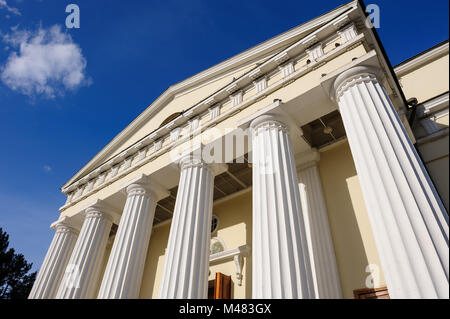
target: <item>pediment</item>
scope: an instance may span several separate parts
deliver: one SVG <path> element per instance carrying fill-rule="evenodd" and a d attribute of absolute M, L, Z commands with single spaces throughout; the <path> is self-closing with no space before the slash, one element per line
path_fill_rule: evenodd
<path fill-rule="evenodd" d="M 210 98 L 212 94 L 221 90 L 232 92 L 236 89 L 233 84 L 235 80 L 251 73 L 258 74 L 258 66 L 262 64 L 267 60 L 275 56 L 291 45 L 303 39 L 308 39 L 308 35 L 317 30 L 332 20 L 357 6 L 357 1 L 353 1 L 321 16 L 283 33 L 241 53 L 187 79 L 171 86 L 149 106 L 132 122 L 82 168 L 61 188 L 64 193 L 69 187 L 81 179 L 89 180 L 89 175 L 105 164 L 114 160 L 118 157 L 125 158 L 130 150 L 135 151 L 147 143 L 153 143 L 157 137 L 155 132 L 163 129 L 169 132 L 177 123 L 178 117 L 173 114 L 188 116 L 189 111 L 200 104 L 205 107 L 213 106 L 216 101 Z"/>

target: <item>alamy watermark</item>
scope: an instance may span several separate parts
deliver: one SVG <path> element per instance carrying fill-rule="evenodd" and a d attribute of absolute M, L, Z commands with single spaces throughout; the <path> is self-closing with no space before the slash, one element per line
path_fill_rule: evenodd
<path fill-rule="evenodd" d="M 70 4 L 66 6 L 65 12 L 70 14 L 66 17 L 65 23 L 66 27 L 66 28 L 70 29 L 75 28 L 80 28 L 80 9 L 78 5 L 76 4 Z"/>
<path fill-rule="evenodd" d="M 81 276 L 79 266 L 76 264 L 68 264 L 65 271 L 64 284 L 66 289 L 76 289 L 80 288 L 80 278 Z"/>
<path fill-rule="evenodd" d="M 366 266 L 365 272 L 370 274 L 366 277 L 365 284 L 367 288 L 372 288 L 379 287 L 380 285 L 380 267 L 376 264 L 370 264 Z"/>
<path fill-rule="evenodd" d="M 366 13 L 367 11 L 368 15 L 365 21 L 365 24 L 367 28 L 376 28 L 376 29 L 380 28 L 380 9 L 378 5 L 374 4 L 368 4 L 366 8 Z"/>

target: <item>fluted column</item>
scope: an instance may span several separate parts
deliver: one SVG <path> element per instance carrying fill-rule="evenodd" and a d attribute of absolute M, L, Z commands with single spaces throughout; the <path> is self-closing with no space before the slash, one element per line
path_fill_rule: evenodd
<path fill-rule="evenodd" d="M 165 192 L 150 182 L 145 176 L 126 187 L 127 198 L 113 245 L 104 274 L 101 286 L 99 291 L 98 298 L 111 299 L 115 299 L 138 298 L 142 279 L 147 252 L 151 234 L 157 201 L 160 199 Z"/>
<path fill-rule="evenodd" d="M 304 217 L 301 205 L 295 162 L 292 150 L 292 144 L 285 125 L 277 116 L 263 115 L 254 120 L 250 125 L 252 132 L 253 166 L 253 243 L 252 292 L 253 298 L 314 298 L 314 290 L 306 236 Z"/>
<path fill-rule="evenodd" d="M 448 277 L 449 273 L 448 216 L 442 203 L 394 108 L 385 90 L 379 82 L 380 75 L 377 69 L 361 66 L 344 71 L 334 82 L 332 95 L 338 103 L 357 171 L 385 277 L 391 298 L 449 298 Z"/>
<path fill-rule="evenodd" d="M 159 298 L 184 299 L 188 298 L 195 299 L 207 299 L 210 233 L 213 198 L 214 174 L 211 168 L 201 160 L 188 156 L 181 159 L 180 164 L 181 173 L 176 202 L 170 232 L 162 280 L 159 293 Z"/>
<path fill-rule="evenodd" d="M 299 180 L 300 194 L 305 220 L 309 251 L 312 268 L 315 295 L 317 299 L 337 299 L 342 298 L 342 293 L 332 238 L 328 219 L 326 206 L 317 165 L 319 158 L 319 154 L 316 150 L 307 155 L 313 156 L 297 167 Z"/>
<path fill-rule="evenodd" d="M 57 290 L 61 281 L 79 233 L 79 230 L 73 227 L 66 217 L 52 224 L 51 228 L 55 230 L 55 234 L 43 262 L 29 295 L 29 299 L 48 299 L 55 298 Z"/>
<path fill-rule="evenodd" d="M 85 219 L 65 272 L 64 277 L 59 288 L 56 298 L 61 299 L 87 299 L 94 298 L 98 284 L 101 268 L 103 257 L 104 259 L 105 250 L 112 224 L 112 218 L 101 205 L 95 205 L 85 209 Z"/>

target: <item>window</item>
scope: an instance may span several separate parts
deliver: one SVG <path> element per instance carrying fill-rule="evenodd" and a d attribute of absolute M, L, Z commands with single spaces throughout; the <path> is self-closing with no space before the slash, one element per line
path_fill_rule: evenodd
<path fill-rule="evenodd" d="M 354 295 L 355 299 L 390 299 L 388 292 L 387 287 L 383 287 L 379 288 L 367 288 L 354 290 Z"/>
<path fill-rule="evenodd" d="M 223 274 L 218 272 L 216 275 L 215 279 L 209 281 L 208 286 L 208 299 L 231 299 L 231 276 L 227 276 Z"/>

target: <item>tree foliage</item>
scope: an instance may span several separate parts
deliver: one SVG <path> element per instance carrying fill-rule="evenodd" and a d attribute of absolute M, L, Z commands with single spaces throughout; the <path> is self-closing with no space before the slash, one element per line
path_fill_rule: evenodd
<path fill-rule="evenodd" d="M 22 254 L 16 253 L 14 249 L 9 247 L 9 235 L 0 228 L 0 299 L 24 299 L 28 297 L 36 276 L 36 272 L 28 274 L 32 267 L 32 263 L 28 263 Z"/>

